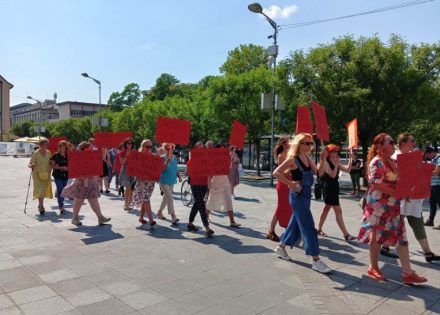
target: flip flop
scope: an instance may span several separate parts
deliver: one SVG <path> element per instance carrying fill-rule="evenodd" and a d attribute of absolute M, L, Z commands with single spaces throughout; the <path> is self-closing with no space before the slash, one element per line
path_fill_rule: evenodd
<path fill-rule="evenodd" d="M 320 236 L 324 237 L 328 237 L 328 235 L 324 232 L 321 230 L 316 230 L 317 234 Z"/>

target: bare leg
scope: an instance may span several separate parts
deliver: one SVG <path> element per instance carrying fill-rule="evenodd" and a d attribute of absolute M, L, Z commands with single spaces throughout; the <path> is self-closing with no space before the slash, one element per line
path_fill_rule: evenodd
<path fill-rule="evenodd" d="M 38 200 L 39 208 L 44 207 L 43 201 L 44 203 L 44 197 L 41 198 L 38 198 Z"/>
<path fill-rule="evenodd" d="M 403 273 L 410 274 L 412 273 L 412 271 L 409 258 L 409 252 L 408 245 L 398 245 L 396 249 L 400 260 Z"/>
<path fill-rule="evenodd" d="M 109 190 L 109 183 L 108 178 L 109 180 L 108 176 L 106 176 L 103 178 L 104 184 L 104 186 L 106 190 Z"/>
<path fill-rule="evenodd" d="M 318 225 L 318 231 L 321 231 L 322 229 L 329 212 L 329 211 L 331 208 L 331 206 L 329 205 L 325 205 L 320 215 L 320 217 Z"/>
<path fill-rule="evenodd" d="M 144 213 L 146 213 L 149 219 L 150 223 L 153 221 L 153 217 L 151 207 L 151 205 L 149 201 L 148 202 L 144 202 L 143 204 L 144 208 Z"/>
<path fill-rule="evenodd" d="M 88 201 L 92 209 L 95 213 L 98 219 L 102 219 L 104 217 L 101 211 L 99 203 L 97 198 L 88 198 Z"/>
<path fill-rule="evenodd" d="M 340 206 L 333 206 L 335 213 L 337 223 L 342 232 L 344 237 L 348 234 L 348 232 L 345 225 L 343 217 L 342 210 Z"/>
<path fill-rule="evenodd" d="M 379 264 L 378 266 L 380 247 L 381 247 L 379 243 L 376 240 L 376 231 L 373 229 L 371 232 L 370 238 L 371 238 L 369 246 L 370 260 L 370 266 L 375 269 L 378 270 L 379 270 Z"/>
<path fill-rule="evenodd" d="M 231 224 L 234 224 L 235 222 L 234 217 L 233 210 L 228 210 L 228 214 L 230 221 Z"/>
<path fill-rule="evenodd" d="M 140 220 L 144 220 L 145 210 L 145 203 L 146 205 L 145 201 L 144 204 L 143 202 L 141 206 L 139 220 L 142 221 Z"/>
<path fill-rule="evenodd" d="M 422 249 L 425 254 L 431 252 L 431 250 L 429 246 L 428 240 L 426 239 L 420 239 L 422 240 L 418 240 L 419 244 L 421 245 Z"/>
<path fill-rule="evenodd" d="M 270 224 L 269 233 L 275 231 L 276 225 L 278 221 L 278 217 L 275 211 L 274 213 Z"/>
<path fill-rule="evenodd" d="M 80 209 L 84 201 L 84 199 L 75 198 L 73 204 L 73 210 L 72 208 L 73 215 L 72 219 L 76 220 L 80 219 L 78 217 Z"/>
<path fill-rule="evenodd" d="M 126 186 L 125 187 L 125 192 L 124 196 L 125 204 L 125 208 L 129 208 L 132 196 L 132 192 L 131 187 L 130 185 Z"/>

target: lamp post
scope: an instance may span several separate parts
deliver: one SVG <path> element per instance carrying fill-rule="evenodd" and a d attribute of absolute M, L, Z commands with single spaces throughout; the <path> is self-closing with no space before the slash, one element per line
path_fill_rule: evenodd
<path fill-rule="evenodd" d="M 41 131 L 41 123 L 43 122 L 44 118 L 42 106 L 42 102 L 40 100 L 36 99 L 31 96 L 27 96 L 27 98 L 32 100 L 38 103 L 39 105 L 39 121 L 38 132 L 38 136 L 40 139 Z"/>
<path fill-rule="evenodd" d="M 90 76 L 86 73 L 82 73 L 80 74 L 84 77 L 89 78 L 94 81 L 94 82 L 98 84 L 99 88 L 99 103 L 101 106 L 101 81 L 94 78 Z"/>
<path fill-rule="evenodd" d="M 274 158 L 273 154 L 274 140 L 274 119 L 276 103 L 275 84 L 275 78 L 276 60 L 278 53 L 277 37 L 279 29 L 278 24 L 265 14 L 262 7 L 259 3 L 253 3 L 248 5 L 248 8 L 251 12 L 263 15 L 272 27 L 274 29 L 274 33 L 267 38 L 273 38 L 273 45 L 268 48 L 268 52 L 271 59 L 273 79 L 272 92 L 271 120 L 271 138 L 269 151 L 270 175 L 270 185 L 273 186 L 274 181 L 273 172 Z"/>

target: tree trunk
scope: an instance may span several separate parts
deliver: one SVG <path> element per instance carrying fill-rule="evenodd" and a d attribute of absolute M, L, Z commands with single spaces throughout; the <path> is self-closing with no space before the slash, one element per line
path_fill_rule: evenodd
<path fill-rule="evenodd" d="M 260 139 L 256 139 L 255 142 L 256 147 L 255 148 L 256 154 L 257 172 L 257 176 L 261 176 L 260 161 Z"/>

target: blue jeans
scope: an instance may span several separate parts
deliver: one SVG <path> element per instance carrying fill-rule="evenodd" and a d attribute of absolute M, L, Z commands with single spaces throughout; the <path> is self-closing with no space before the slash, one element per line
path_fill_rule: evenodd
<path fill-rule="evenodd" d="M 311 186 L 303 186 L 299 193 L 290 190 L 289 201 L 293 209 L 293 213 L 291 217 L 288 225 L 285 231 L 281 237 L 281 242 L 292 247 L 300 238 L 302 236 L 306 255 L 315 256 L 319 256 L 319 245 L 313 217 L 310 209 L 311 199 Z"/>
<path fill-rule="evenodd" d="M 64 199 L 61 195 L 62 192 L 65 186 L 66 188 L 68 179 L 58 179 L 56 178 L 54 179 L 57 190 L 57 195 L 56 195 L 58 203 L 59 208 L 63 208 L 64 206 Z"/>
<path fill-rule="evenodd" d="M 113 168 L 112 167 L 108 167 L 108 173 L 109 171 L 108 180 L 109 186 L 111 182 L 114 175 L 113 170 Z"/>

